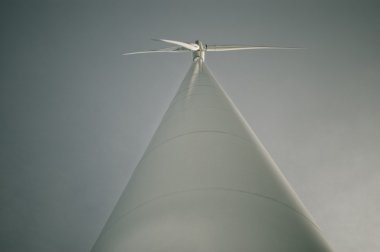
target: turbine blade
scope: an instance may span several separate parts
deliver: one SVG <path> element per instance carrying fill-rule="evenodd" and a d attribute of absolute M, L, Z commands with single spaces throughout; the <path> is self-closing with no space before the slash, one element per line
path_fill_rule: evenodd
<path fill-rule="evenodd" d="M 166 53 L 179 52 L 183 52 L 187 51 L 187 49 L 182 47 L 169 47 L 171 48 L 167 48 L 154 50 L 141 51 L 135 52 L 125 53 L 121 55 L 131 55 L 138 54 L 155 53 Z"/>
<path fill-rule="evenodd" d="M 263 46 L 258 46 L 240 45 L 207 45 L 206 47 L 206 51 L 228 51 L 247 50 L 268 49 L 301 49 L 303 48 L 287 47 L 281 47 Z"/>
<path fill-rule="evenodd" d="M 164 42 L 171 44 L 179 45 L 180 46 L 188 49 L 192 51 L 195 51 L 199 49 L 199 46 L 195 44 L 191 44 L 183 42 L 171 40 L 161 39 L 152 39 L 152 40 Z"/>

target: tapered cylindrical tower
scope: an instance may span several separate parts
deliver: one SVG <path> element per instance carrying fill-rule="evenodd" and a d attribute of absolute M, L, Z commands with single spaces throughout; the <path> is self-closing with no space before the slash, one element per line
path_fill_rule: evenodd
<path fill-rule="evenodd" d="M 320 231 L 276 165 L 224 91 L 212 76 L 202 60 L 198 58 L 192 65 L 148 147 L 101 233 L 92 250 L 94 252 L 264 252 L 326 252 L 331 250 L 320 234 Z"/>

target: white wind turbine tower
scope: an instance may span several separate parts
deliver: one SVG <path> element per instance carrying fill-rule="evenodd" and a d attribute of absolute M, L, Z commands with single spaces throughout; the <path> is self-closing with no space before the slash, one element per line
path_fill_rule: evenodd
<path fill-rule="evenodd" d="M 158 128 L 94 246 L 91 252 L 259 252 L 327 252 L 332 250 L 321 235 L 319 229 L 275 163 L 223 89 L 216 81 L 204 63 L 205 52 L 256 49 L 293 49 L 261 46 L 206 45 L 199 41 L 188 43 L 162 39 L 161 41 L 176 45 L 176 47 L 140 52 L 128 53 L 124 55 L 143 53 L 168 52 L 184 52 L 191 51 L 193 55 L 193 63 L 163 118 Z"/>

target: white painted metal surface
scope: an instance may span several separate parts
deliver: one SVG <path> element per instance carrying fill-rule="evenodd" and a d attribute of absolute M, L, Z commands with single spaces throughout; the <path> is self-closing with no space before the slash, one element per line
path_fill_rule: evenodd
<path fill-rule="evenodd" d="M 193 252 L 298 252 L 331 251 L 314 222 L 258 139 L 223 90 L 212 76 L 203 61 L 198 58 L 192 65 L 147 149 L 92 250 L 94 252 L 166 252 L 170 251 Z"/>

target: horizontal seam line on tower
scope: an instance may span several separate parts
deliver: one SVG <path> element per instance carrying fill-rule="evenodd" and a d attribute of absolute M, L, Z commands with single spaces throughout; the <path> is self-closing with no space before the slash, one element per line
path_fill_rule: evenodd
<path fill-rule="evenodd" d="M 139 204 L 135 207 L 123 214 L 122 214 L 113 221 L 107 227 L 104 231 L 105 233 L 109 231 L 112 226 L 132 213 L 137 209 L 142 207 L 152 202 L 162 198 L 169 197 L 175 195 L 189 192 L 193 192 L 212 191 L 212 190 L 219 191 L 228 191 L 237 192 L 260 198 L 267 199 L 265 200 L 271 201 L 280 205 L 294 212 L 302 217 L 311 223 L 315 227 L 319 230 L 320 229 L 313 221 L 303 214 L 289 205 L 281 201 L 269 196 L 257 193 L 247 191 L 239 189 L 228 188 L 222 187 L 206 187 L 204 188 L 195 188 L 187 190 L 179 191 L 160 195 L 145 201 Z"/>
<path fill-rule="evenodd" d="M 168 110 L 169 111 L 172 109 L 169 109 L 179 102 L 185 100 L 185 99 L 190 97 L 192 96 L 209 95 L 211 94 L 207 93 L 190 93 L 185 96 L 175 96 L 173 100 L 170 104 Z M 221 98 L 222 93 L 216 93 L 216 95 L 212 97 L 216 97 Z M 176 98 L 178 97 L 178 99 Z"/>
<path fill-rule="evenodd" d="M 198 84 L 200 85 L 196 85 L 186 86 L 188 87 L 181 89 L 183 90 L 179 90 L 177 94 L 174 96 L 176 97 L 181 94 L 185 91 L 189 90 L 189 89 L 199 86 L 204 86 L 216 89 L 217 88 L 213 85 L 212 85 Z"/>
<path fill-rule="evenodd" d="M 164 141 L 163 141 L 152 147 L 152 149 L 145 153 L 144 154 L 140 161 L 141 162 L 149 154 L 155 150 L 162 145 L 166 144 L 171 141 L 176 139 L 182 137 L 189 135 L 195 134 L 210 133 L 215 133 L 219 134 L 228 135 L 242 140 L 245 142 L 252 144 L 250 141 L 240 136 L 223 131 L 213 130 L 199 130 L 195 131 L 192 131 L 181 134 L 167 139 Z"/>
<path fill-rule="evenodd" d="M 167 121 L 174 116 L 181 112 L 184 112 L 190 110 L 190 109 L 188 106 L 187 108 L 179 110 L 171 111 L 170 115 L 166 116 L 166 114 L 163 119 L 160 123 L 160 125 Z M 213 110 L 229 112 L 233 112 L 234 111 L 218 107 L 203 107 L 201 108 L 205 110 Z M 193 109 L 198 111 L 202 110 L 198 108 L 197 108 Z"/>

